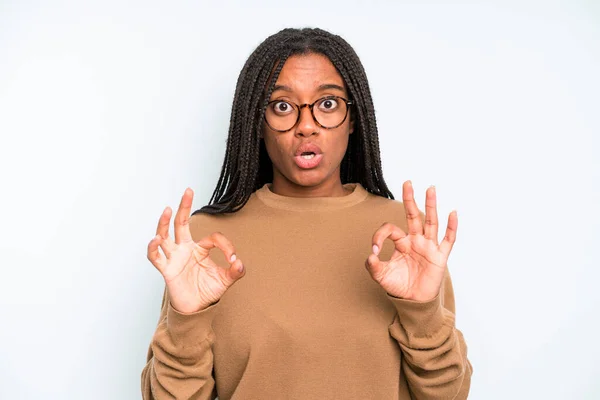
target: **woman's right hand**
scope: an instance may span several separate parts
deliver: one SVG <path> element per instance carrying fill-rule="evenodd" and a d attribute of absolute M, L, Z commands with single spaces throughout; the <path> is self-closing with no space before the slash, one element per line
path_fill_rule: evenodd
<path fill-rule="evenodd" d="M 158 221 L 157 234 L 150 242 L 148 246 L 148 258 L 163 276 L 167 287 L 171 304 L 174 309 L 182 313 L 192 313 L 206 308 L 219 300 L 228 288 L 245 274 L 245 270 L 240 259 L 236 259 L 234 245 L 222 234 L 217 232 L 203 238 L 199 242 L 194 242 L 190 232 L 189 225 L 193 193 L 191 189 L 187 188 L 182 197 L 180 205 L 174 220 L 175 242 L 169 236 L 170 219 L 172 212 L 170 207 L 166 207 Z M 209 256 L 209 251 L 216 247 L 221 250 L 230 264 L 230 268 L 224 268 L 215 264 Z"/>

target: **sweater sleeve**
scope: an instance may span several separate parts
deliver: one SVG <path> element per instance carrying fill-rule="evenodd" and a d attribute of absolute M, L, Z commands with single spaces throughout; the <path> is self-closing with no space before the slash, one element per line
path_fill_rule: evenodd
<path fill-rule="evenodd" d="M 171 306 L 168 296 L 168 292 L 165 287 L 159 322 L 148 349 L 147 362 L 141 373 L 141 384 L 142 396 L 143 400 L 166 399 L 183 399 L 214 400 L 216 396 L 216 389 L 213 374 L 213 360 L 212 345 L 214 341 L 214 334 L 212 330 L 212 322 L 218 302 L 203 310 L 194 313 L 186 314 L 178 312 Z"/>
<path fill-rule="evenodd" d="M 446 269 L 446 276 L 437 298 L 427 302 L 419 302 L 398 298 L 388 295 L 397 312 L 395 319 L 389 327 L 389 333 L 398 342 L 403 354 L 401 367 L 404 373 L 414 400 L 465 400 L 468 396 L 472 372 L 472 366 L 467 357 L 467 348 L 463 335 L 455 326 L 455 305 L 453 289 L 448 269 Z"/>

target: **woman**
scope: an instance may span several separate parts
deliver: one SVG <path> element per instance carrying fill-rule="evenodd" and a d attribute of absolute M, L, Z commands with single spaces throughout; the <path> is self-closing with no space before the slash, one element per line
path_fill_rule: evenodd
<path fill-rule="evenodd" d="M 249 58 L 239 76 L 233 105 L 224 166 L 210 204 L 190 216 L 193 192 L 187 188 L 174 219 L 175 239 L 169 237 L 171 210 L 168 206 L 159 219 L 157 234 L 148 247 L 148 258 L 164 277 L 166 285 L 160 320 L 148 352 L 148 362 L 142 373 L 143 398 L 218 399 L 466 399 L 472 371 L 462 334 L 454 326 L 454 296 L 446 263 L 456 235 L 457 215 L 451 212 L 444 240 L 439 244 L 435 188 L 427 189 L 425 216 L 417 210 L 410 181 L 403 184 L 403 203 L 395 201 L 382 176 L 374 110 L 364 69 L 352 48 L 341 38 L 319 29 L 286 29 L 266 39 Z"/>

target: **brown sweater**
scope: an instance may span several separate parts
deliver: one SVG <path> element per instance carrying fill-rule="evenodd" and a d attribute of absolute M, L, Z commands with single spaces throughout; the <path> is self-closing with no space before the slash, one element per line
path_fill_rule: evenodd
<path fill-rule="evenodd" d="M 407 230 L 403 203 L 368 193 L 360 184 L 347 184 L 353 191 L 350 195 L 330 198 L 296 198 L 277 195 L 266 185 L 255 192 L 241 210 L 233 214 L 212 216 L 204 214 L 194 214 L 189 225 L 195 241 L 213 232 L 220 231 L 231 240 L 246 269 L 246 275 L 232 286 L 217 303 L 197 313 L 183 314 L 172 309 L 165 291 L 158 325 L 150 346 L 141 379 L 143 399 L 213 399 L 218 395 L 220 400 L 239 399 L 457 399 L 466 399 L 469 391 L 472 368 L 467 358 L 467 348 L 461 332 L 455 328 L 455 301 L 449 274 L 437 299 L 423 303 L 390 297 L 370 276 L 363 263 L 371 252 L 373 233 L 386 221 Z M 381 252 L 380 259 L 389 260 L 394 244 L 387 239 Z M 212 251 L 211 256 L 219 265 L 228 266 L 220 251 Z"/>

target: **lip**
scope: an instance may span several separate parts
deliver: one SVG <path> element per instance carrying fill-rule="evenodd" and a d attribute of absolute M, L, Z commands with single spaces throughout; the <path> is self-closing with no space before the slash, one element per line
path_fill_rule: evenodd
<path fill-rule="evenodd" d="M 304 143 L 295 151 L 295 156 L 300 156 L 304 152 L 312 152 L 316 154 L 314 155 L 318 155 L 323 154 L 321 150 L 316 144 L 312 143 Z"/>
<path fill-rule="evenodd" d="M 302 169 L 311 169 L 317 167 L 320 163 L 323 157 L 322 151 L 316 144 L 312 143 L 304 143 L 297 149 L 295 153 L 294 160 L 297 166 Z M 304 159 L 301 155 L 305 152 L 311 152 L 316 155 L 311 159 Z"/>
<path fill-rule="evenodd" d="M 295 156 L 294 159 L 296 165 L 302 169 L 311 169 L 317 167 L 320 163 L 323 157 L 323 154 L 316 154 L 313 158 L 309 159 L 306 159 L 301 156 Z"/>

